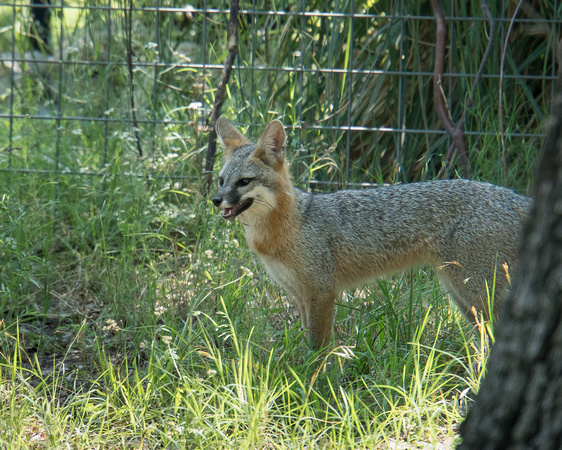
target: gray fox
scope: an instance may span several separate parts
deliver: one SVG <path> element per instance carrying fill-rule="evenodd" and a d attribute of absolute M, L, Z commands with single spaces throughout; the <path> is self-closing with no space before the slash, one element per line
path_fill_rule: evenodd
<path fill-rule="evenodd" d="M 433 266 L 442 284 L 467 319 L 474 320 L 473 308 L 487 316 L 488 308 L 486 282 L 491 290 L 496 270 L 506 263 L 511 270 L 516 264 L 522 223 L 527 215 L 532 201 L 508 189 L 482 182 L 459 179 L 424 182 L 359 190 L 345 190 L 324 194 L 307 193 L 294 187 L 285 160 L 286 136 L 282 122 L 274 120 L 267 125 L 257 143 L 253 143 L 222 116 L 216 123 L 216 131 L 224 153 L 224 163 L 218 179 L 218 192 L 212 201 L 221 210 L 223 219 L 241 218 L 248 244 L 258 255 L 271 277 L 296 298 L 302 322 L 307 329 L 310 342 L 314 348 L 322 348 L 329 344 L 332 332 L 334 303 L 342 291 L 386 274 L 402 270 L 418 264 Z M 495 312 L 509 284 L 505 274 L 497 271 Z"/>

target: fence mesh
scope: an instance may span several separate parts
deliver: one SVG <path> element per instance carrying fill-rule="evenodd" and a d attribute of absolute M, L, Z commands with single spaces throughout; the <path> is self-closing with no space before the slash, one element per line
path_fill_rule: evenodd
<path fill-rule="evenodd" d="M 228 49 L 227 30 L 229 11 L 223 2 L 204 0 L 191 6 L 177 0 L 108 0 L 104 1 L 24 0 L 0 3 L 0 171 L 10 174 L 19 172 L 103 176 L 116 171 L 124 175 L 182 178 L 200 175 L 208 136 L 209 118 Z M 255 139 L 266 122 L 277 117 L 286 125 L 296 181 L 302 184 L 344 184 L 417 180 L 436 175 L 445 165 L 451 142 L 437 116 L 432 85 L 437 30 L 430 2 L 352 0 L 327 2 L 296 0 L 276 2 L 240 1 L 238 23 L 238 52 L 221 112 Z M 508 184 L 513 171 L 524 170 L 539 148 L 554 86 L 561 7 L 557 1 L 502 1 L 488 4 L 497 33 L 491 37 L 492 22 L 486 13 L 484 2 L 442 1 L 447 29 L 444 76 L 440 85 L 453 123 L 462 119 L 474 178 L 484 166 Z M 492 50 L 476 89 L 471 89 L 491 38 Z"/>

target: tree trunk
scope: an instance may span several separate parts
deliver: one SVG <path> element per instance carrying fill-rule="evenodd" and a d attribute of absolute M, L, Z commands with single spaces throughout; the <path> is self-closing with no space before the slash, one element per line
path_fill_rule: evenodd
<path fill-rule="evenodd" d="M 43 51 L 48 54 L 52 54 L 51 43 L 51 25 L 50 27 L 51 10 L 49 7 L 51 0 L 30 0 L 31 16 L 33 20 L 32 26 L 30 32 L 30 36 L 32 47 L 35 50 Z"/>
<path fill-rule="evenodd" d="M 523 234 L 520 261 L 509 296 L 500 315 L 495 344 L 491 351 L 486 376 L 465 421 L 461 425 L 462 442 L 458 449 L 491 449 L 508 448 L 545 450 L 562 448 L 562 82 L 558 80 L 547 137 L 537 171 L 533 195 L 535 202 Z"/>

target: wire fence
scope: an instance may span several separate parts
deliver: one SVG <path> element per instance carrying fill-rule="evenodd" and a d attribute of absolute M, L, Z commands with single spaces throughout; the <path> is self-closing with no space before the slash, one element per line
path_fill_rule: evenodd
<path fill-rule="evenodd" d="M 221 2 L 205 0 L 193 6 L 174 0 L 75 0 L 0 1 L 0 170 L 5 173 L 67 174 L 80 177 L 114 174 L 174 178 L 201 177 L 209 130 L 209 119 L 228 50 L 227 34 L 229 11 Z M 433 79 L 436 54 L 436 21 L 430 2 L 350 0 L 330 2 L 291 0 L 276 3 L 254 0 L 239 3 L 236 58 L 221 111 L 254 139 L 269 120 L 279 118 L 287 128 L 296 181 L 303 184 L 348 184 L 416 180 L 459 169 L 435 104 Z M 471 176 L 479 177 L 484 167 L 506 183 L 532 158 L 540 144 L 553 93 L 562 8 L 558 2 L 504 1 L 488 5 L 450 0 L 442 3 L 447 31 L 444 72 L 440 85 L 450 119 L 461 127 L 468 145 Z M 490 41 L 492 50 L 480 80 L 477 74 Z"/>

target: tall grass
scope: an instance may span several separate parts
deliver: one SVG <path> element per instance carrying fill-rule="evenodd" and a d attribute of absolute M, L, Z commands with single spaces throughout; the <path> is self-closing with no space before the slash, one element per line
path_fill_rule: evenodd
<path fill-rule="evenodd" d="M 181 330 L 163 326 L 143 335 L 148 341 L 139 353 L 129 350 L 127 357 L 119 361 L 109 352 L 98 346 L 95 351 L 97 376 L 89 389 L 74 389 L 61 405 L 56 394 L 59 389 L 68 389 L 62 374 L 44 377 L 38 365 L 23 371 L 16 351 L 2 363 L 2 412 L 0 420 L 4 445 L 23 445 L 35 442 L 39 445 L 103 446 L 142 445 L 184 447 L 297 447 L 315 445 L 359 448 L 383 446 L 392 443 L 451 442 L 460 418 L 459 405 L 468 383 L 468 375 L 455 375 L 455 367 L 462 366 L 463 357 L 440 350 L 437 342 L 426 347 L 418 342 L 402 344 L 410 348 L 410 353 L 396 379 L 389 380 L 374 365 L 357 377 L 353 363 L 362 356 L 345 347 L 337 348 L 327 356 L 307 353 L 301 342 L 280 353 L 277 346 L 267 350 L 253 339 L 251 333 L 240 338 L 231 324 L 220 335 L 220 344 L 204 339 L 194 344 Z M 202 323 L 216 327 L 216 322 L 209 318 Z M 39 380 L 36 388 L 30 384 L 30 377 Z M 146 354 L 144 363 L 138 362 L 141 353 Z M 423 321 L 417 332 L 424 333 Z M 297 361 L 291 353 L 300 353 Z"/>
<path fill-rule="evenodd" d="M 220 71 L 199 69 L 198 63 L 220 64 L 226 53 L 225 15 L 162 12 L 157 30 L 153 12 L 135 11 L 135 26 L 147 31 L 133 35 L 135 90 L 139 130 L 131 126 L 123 1 L 111 2 L 119 10 L 66 8 L 62 17 L 54 14 L 55 42 L 79 49 L 64 55 L 65 65 L 50 63 L 48 72 L 26 72 L 16 80 L 13 98 L 1 91 L 0 181 L 0 446 L 10 448 L 111 447 L 230 448 L 282 447 L 375 448 L 452 443 L 465 410 L 484 372 L 492 324 L 483 323 L 475 331 L 461 319 L 429 270 L 417 269 L 344 294 L 336 306 L 335 348 L 326 354 L 311 352 L 286 293 L 274 286 L 246 245 L 240 225 L 223 222 L 200 192 L 198 180 L 207 133 L 204 124 Z M 424 129 L 437 129 L 430 84 L 434 27 L 425 3 L 398 2 L 354 3 L 374 16 L 355 19 L 352 33 L 349 18 L 302 16 L 297 12 L 325 8 L 325 3 L 288 1 L 278 9 L 298 14 L 243 14 L 240 18 L 240 66 L 260 66 L 272 70 L 235 70 L 222 111 L 255 137 L 265 122 L 279 116 L 288 127 L 289 153 L 296 182 L 304 186 L 312 181 L 406 181 L 434 177 L 447 149 L 447 138 L 433 133 L 348 132 L 341 129 L 351 123 L 358 126 Z M 539 138 L 520 139 L 515 132 L 535 130 L 548 108 L 549 81 L 532 77 L 505 80 L 504 138 L 510 164 L 504 175 L 498 148 L 497 77 L 484 78 L 467 121 L 467 131 L 488 131 L 487 135 L 469 134 L 474 176 L 526 190 Z M 510 50 L 507 68 L 519 74 L 549 73 L 552 63 L 552 30 L 544 30 L 545 40 L 518 24 L 511 39 L 534 50 L 523 55 Z M 452 22 L 456 36 L 471 36 L 451 46 L 454 73 L 474 73 L 486 43 L 482 21 Z M 24 32 L 28 9 L 16 7 L 15 41 L 10 40 L 14 8 L 1 7 L 0 52 L 27 51 L 29 44 Z M 454 119 L 460 116 L 471 77 L 453 77 L 449 88 Z M 354 68 L 386 70 L 378 76 L 330 72 L 352 60 Z M 243 10 L 268 10 L 269 2 L 241 3 Z M 331 12 L 350 13 L 350 2 L 332 2 Z M 457 1 L 455 15 L 481 15 Z M 545 17 L 554 9 L 547 1 L 535 11 Z M 498 73 L 497 55 L 490 62 L 489 73 Z M 188 55 L 173 55 L 181 44 L 187 44 Z M 138 158 L 137 133 L 145 156 Z M 401 21 L 393 15 L 423 17 Z M 169 63 L 167 67 L 149 65 L 157 61 Z M 104 6 L 106 2 L 88 2 L 88 6 Z M 188 56 L 196 65 L 180 64 Z M 349 140 L 351 160 L 345 157 Z"/>

